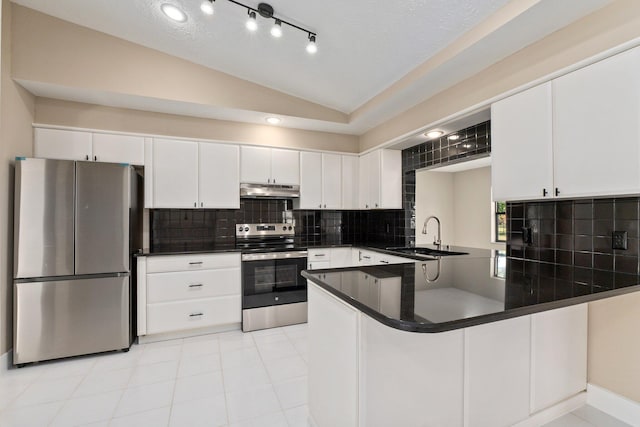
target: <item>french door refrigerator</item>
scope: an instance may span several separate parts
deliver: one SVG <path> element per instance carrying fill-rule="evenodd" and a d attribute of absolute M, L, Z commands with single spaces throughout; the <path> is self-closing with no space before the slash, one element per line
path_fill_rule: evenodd
<path fill-rule="evenodd" d="M 14 365 L 45 360 L 129 348 L 131 341 L 131 260 L 132 225 L 136 223 L 137 180 L 135 170 L 128 165 L 28 158 L 20 158 L 16 160 L 15 183 L 14 246 Z"/>

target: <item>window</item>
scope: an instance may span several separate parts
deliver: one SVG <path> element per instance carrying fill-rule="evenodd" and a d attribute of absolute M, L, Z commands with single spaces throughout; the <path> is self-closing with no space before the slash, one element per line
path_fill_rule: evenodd
<path fill-rule="evenodd" d="M 506 202 L 495 202 L 495 242 L 506 242 Z"/>

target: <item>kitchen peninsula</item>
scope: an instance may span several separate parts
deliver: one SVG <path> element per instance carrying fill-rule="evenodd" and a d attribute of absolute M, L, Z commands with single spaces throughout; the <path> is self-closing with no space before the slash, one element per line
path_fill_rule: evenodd
<path fill-rule="evenodd" d="M 619 282 L 611 286 L 586 285 L 572 279 L 571 266 L 506 258 L 497 252 L 489 256 L 451 256 L 413 263 L 302 272 L 309 281 L 309 413 L 317 426 L 485 426 L 538 425 L 584 403 L 587 380 L 587 302 L 639 291 L 638 280 Z"/>

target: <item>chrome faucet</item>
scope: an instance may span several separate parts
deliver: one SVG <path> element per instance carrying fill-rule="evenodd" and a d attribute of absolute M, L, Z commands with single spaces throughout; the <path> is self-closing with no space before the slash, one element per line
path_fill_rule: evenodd
<path fill-rule="evenodd" d="M 423 234 L 427 234 L 427 228 L 428 224 L 431 219 L 435 219 L 437 223 L 437 238 L 435 235 L 433 244 L 439 247 L 441 244 L 441 224 L 439 219 L 435 216 L 429 216 L 425 221 L 423 226 L 422 233 Z"/>

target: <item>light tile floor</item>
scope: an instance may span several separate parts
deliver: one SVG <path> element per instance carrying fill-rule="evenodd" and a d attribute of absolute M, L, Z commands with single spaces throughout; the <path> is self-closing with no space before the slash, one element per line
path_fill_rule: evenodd
<path fill-rule="evenodd" d="M 544 427 L 632 427 L 627 424 L 591 406 L 586 405 L 578 409 L 543 426 Z"/>
<path fill-rule="evenodd" d="M 246 333 L 239 331 L 133 346 L 128 353 L 113 353 L 38 364 L 0 373 L 0 427 L 74 426 L 95 426 L 140 427 L 153 426 L 308 427 L 307 392 L 307 324 Z M 624 427 L 628 425 L 590 406 L 585 406 L 550 423 L 544 427 Z"/>
<path fill-rule="evenodd" d="M 128 353 L 113 353 L 37 364 L 0 373 L 0 427 L 24 426 L 32 427 L 43 426 L 150 426 L 307 427 L 307 325 L 295 325 L 244 334 L 239 331 L 133 346 Z"/>

